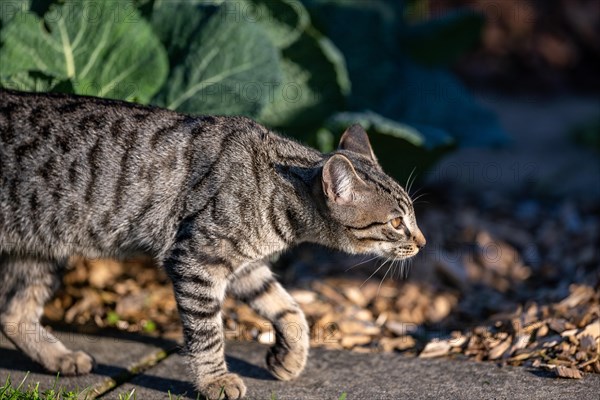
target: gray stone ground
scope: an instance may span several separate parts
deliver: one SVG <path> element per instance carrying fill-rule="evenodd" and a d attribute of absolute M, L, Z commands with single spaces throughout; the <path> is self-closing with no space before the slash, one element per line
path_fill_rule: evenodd
<path fill-rule="evenodd" d="M 226 345 L 229 368 L 243 377 L 248 388 L 247 399 L 260 400 L 336 400 L 345 392 L 348 399 L 468 399 L 597 399 L 600 392 L 600 376 L 587 374 L 582 380 L 557 379 L 548 374 L 523 368 L 501 367 L 491 363 L 477 363 L 463 360 L 433 359 L 426 360 L 394 354 L 364 354 L 316 349 L 312 351 L 306 371 L 297 381 L 281 382 L 273 379 L 265 368 L 264 357 L 267 347 L 254 343 L 230 342 Z M 138 400 L 168 400 L 168 391 L 175 397 L 195 399 L 197 395 L 191 384 L 184 358 L 176 352 L 176 343 L 130 335 L 100 336 L 60 333 L 60 337 L 71 347 L 91 352 L 99 365 L 92 375 L 76 378 L 61 378 L 58 384 L 68 388 L 85 388 L 90 397 L 100 394 L 103 399 L 118 399 L 119 394 L 128 393 L 134 389 Z M 53 387 L 56 381 L 55 376 L 45 373 L 18 352 L 5 337 L 0 337 L 0 380 L 5 381 L 9 374 L 13 382 L 20 382 L 30 370 L 26 383 L 40 383 L 41 390 Z"/>
<path fill-rule="evenodd" d="M 230 368 L 243 376 L 248 387 L 248 399 L 337 399 L 346 391 L 348 399 L 554 399 L 600 399 L 600 375 L 587 375 L 581 380 L 557 379 L 541 372 L 523 368 L 499 367 L 493 364 L 443 359 L 431 360 L 404 357 L 398 354 L 360 354 L 313 349 L 305 374 L 295 382 L 280 382 L 273 379 L 265 369 L 264 358 L 265 348 L 255 343 L 229 343 L 227 349 Z M 432 181 L 449 181 L 453 184 L 484 190 L 501 188 L 508 191 L 529 185 L 537 192 L 557 195 L 572 194 L 597 198 L 600 192 L 600 161 L 595 153 L 572 144 L 564 133 L 573 126 L 599 113 L 600 105 L 597 99 L 563 99 L 559 101 L 539 99 L 504 99 L 485 97 L 484 101 L 497 111 L 502 123 L 514 139 L 513 148 L 493 150 L 469 149 L 459 150 L 443 160 L 429 176 Z M 188 398 L 196 398 L 187 373 L 187 369 L 173 342 L 146 338 L 140 336 L 108 333 L 104 336 L 61 333 L 60 337 L 70 348 L 86 350 L 95 356 L 98 366 L 92 375 L 75 378 L 61 378 L 60 385 L 70 389 L 86 389 L 90 395 L 103 394 L 103 398 L 116 399 L 119 394 L 135 389 L 138 400 L 169 399 L 167 391 Z M 55 377 L 46 373 L 19 353 L 5 337 L 0 334 L 0 383 L 10 376 L 13 382 L 20 382 L 29 371 L 27 383 L 40 382 L 41 389 L 50 388 L 55 384 Z"/>

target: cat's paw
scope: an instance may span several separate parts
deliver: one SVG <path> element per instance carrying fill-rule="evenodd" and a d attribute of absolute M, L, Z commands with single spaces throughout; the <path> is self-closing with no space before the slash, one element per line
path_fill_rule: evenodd
<path fill-rule="evenodd" d="M 281 380 L 290 380 L 298 377 L 305 367 L 308 355 L 308 349 L 300 346 L 291 349 L 287 347 L 276 344 L 268 350 L 266 362 L 269 370 L 275 377 Z"/>
<path fill-rule="evenodd" d="M 202 384 L 200 388 L 205 397 L 210 400 L 216 400 L 227 399 L 229 400 L 240 399 L 244 397 L 246 392 L 246 388 L 241 378 L 237 374 L 229 373 L 213 380 Z"/>
<path fill-rule="evenodd" d="M 71 376 L 82 375 L 90 373 L 95 364 L 94 358 L 82 351 L 75 351 L 63 354 L 56 358 L 49 368 L 51 371 L 60 373 L 63 376 Z"/>

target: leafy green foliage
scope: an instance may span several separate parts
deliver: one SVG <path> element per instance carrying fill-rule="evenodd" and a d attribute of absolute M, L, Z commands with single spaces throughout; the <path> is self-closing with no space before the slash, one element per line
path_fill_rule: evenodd
<path fill-rule="evenodd" d="M 14 0 L 16 1 L 6 2 L 1 4 L 0 15 L 0 28 L 1 28 L 10 22 L 16 15 L 20 15 L 20 13 L 29 10 L 31 6 L 31 0 Z"/>
<path fill-rule="evenodd" d="M 260 121 L 271 126 L 286 129 L 290 132 L 301 132 L 304 127 L 316 126 L 333 113 L 343 108 L 345 100 L 344 96 L 350 89 L 343 57 L 335 47 L 328 40 L 313 29 L 303 33 L 297 41 L 282 52 L 283 79 L 281 85 L 275 87 L 273 100 L 268 104 L 259 117 Z"/>
<path fill-rule="evenodd" d="M 3 76 L 10 76 L 25 72 L 39 72 L 60 81 L 69 80 L 75 93 L 120 98 L 142 102 L 147 102 L 163 83 L 167 70 L 167 62 L 164 50 L 149 26 L 138 14 L 132 3 L 84 1 L 76 4 L 53 5 L 43 20 L 33 13 L 20 12 L 2 29 L 0 39 L 3 44 L 0 50 Z M 34 90 L 33 86 L 27 86 L 23 89 Z M 19 80 L 27 85 L 31 80 Z M 8 78 L 3 81 L 12 81 Z"/>
<path fill-rule="evenodd" d="M 287 47 L 298 40 L 310 23 L 310 19 L 307 11 L 297 0 L 281 0 L 277 1 L 267 0 L 245 0 L 233 3 L 239 17 L 246 20 L 255 21 L 261 25 L 272 41 L 277 47 L 282 49 Z"/>
<path fill-rule="evenodd" d="M 50 91 L 58 86 L 60 82 L 59 80 L 40 72 L 32 71 L 21 71 L 9 76 L 0 76 L 0 83 L 3 87 L 12 88 L 26 88 L 32 91 L 41 92 Z"/>
<path fill-rule="evenodd" d="M 57 0 L 15 0 L 12 11 L 0 14 L 0 85 L 27 90 L 81 93 L 150 103 L 192 114 L 244 114 L 328 151 L 346 127 L 358 122 L 369 131 L 376 153 L 386 169 L 402 179 L 413 166 L 425 168 L 455 145 L 500 145 L 506 140 L 493 115 L 479 105 L 457 79 L 444 68 L 479 41 L 483 19 L 476 14 L 460 12 L 425 21 L 409 21 L 406 17 L 416 3 L 391 0 L 349 1 L 343 0 L 193 0 L 173 2 L 166 0 L 134 0 L 119 2 L 64 2 Z"/>
<path fill-rule="evenodd" d="M 395 22 L 393 8 L 382 0 L 356 1 L 332 0 L 311 0 L 306 2 L 314 18 L 315 26 L 328 37 L 341 51 L 345 58 L 352 86 L 352 92 L 348 100 L 349 107 L 355 110 L 372 109 L 389 88 L 388 80 L 393 70 L 394 47 L 393 42 L 397 29 Z"/>
<path fill-rule="evenodd" d="M 252 116 L 257 115 L 266 103 L 267 97 L 262 95 L 266 85 L 281 82 L 281 75 L 277 50 L 266 34 L 254 23 L 244 20 L 234 23 L 222 23 L 229 18 L 232 11 L 226 2 L 211 16 L 206 18 L 206 22 L 196 28 L 193 19 L 196 15 L 192 12 L 188 13 L 190 27 L 185 32 L 189 39 L 181 40 L 171 33 L 170 38 L 175 44 L 167 43 L 167 48 L 174 49 L 182 48 L 181 43 L 188 42 L 189 44 L 180 63 L 172 67 L 167 83 L 152 103 L 186 113 L 223 114 L 244 114 Z M 159 13 L 155 11 L 153 15 L 154 25 L 168 24 L 168 13 Z"/>
<path fill-rule="evenodd" d="M 208 18 L 218 10 L 217 6 L 204 5 L 201 1 L 182 1 L 174 2 L 167 0 L 155 0 L 151 8 L 147 13 L 154 32 L 158 37 L 166 49 L 168 56 L 171 69 L 177 66 L 184 60 L 195 37 L 206 22 Z M 143 6 L 147 8 L 148 4 Z"/>
<path fill-rule="evenodd" d="M 492 114 L 477 103 L 463 85 L 442 67 L 453 60 L 479 40 L 481 29 L 481 18 L 473 13 L 459 13 L 446 16 L 439 19 L 408 26 L 401 17 L 402 7 L 398 7 L 396 2 L 384 0 L 372 0 L 368 2 L 347 2 L 340 0 L 306 0 L 316 24 L 341 50 L 345 55 L 353 90 L 348 102 L 352 111 L 372 110 L 392 120 L 409 124 L 421 132 L 426 139 L 423 144 L 434 150 L 438 142 L 430 142 L 431 139 L 447 136 L 453 137 L 458 145 L 500 145 L 506 142 L 506 137 Z M 386 150 L 374 145 L 376 153 Z"/>

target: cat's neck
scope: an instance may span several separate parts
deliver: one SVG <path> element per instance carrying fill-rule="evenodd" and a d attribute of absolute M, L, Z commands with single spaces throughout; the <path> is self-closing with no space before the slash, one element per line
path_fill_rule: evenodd
<path fill-rule="evenodd" d="M 334 235 L 328 234 L 331 230 L 330 219 L 326 214 L 326 207 L 322 202 L 324 197 L 318 192 L 322 190 L 320 177 L 322 164 L 324 157 L 321 153 L 310 151 L 304 152 L 306 148 L 302 146 L 302 153 L 295 155 L 286 154 L 286 156 L 277 160 L 274 165 L 277 178 L 282 187 L 276 190 L 276 194 L 280 208 L 274 211 L 284 221 L 287 228 L 286 234 L 290 234 L 289 240 L 296 244 L 303 242 L 311 242 L 330 245 L 327 241 Z"/>

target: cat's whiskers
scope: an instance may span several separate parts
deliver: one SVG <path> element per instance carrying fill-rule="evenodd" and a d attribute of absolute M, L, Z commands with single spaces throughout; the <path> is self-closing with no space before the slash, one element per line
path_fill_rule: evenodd
<path fill-rule="evenodd" d="M 396 270 L 395 265 L 395 259 L 392 259 L 390 267 L 392 272 L 390 276 L 391 279 L 394 280 L 394 275 Z"/>
<path fill-rule="evenodd" d="M 414 167 L 408 177 L 405 185 L 406 191 L 409 195 L 410 197 L 410 191 L 413 184 L 416 179 L 416 175 L 412 182 L 410 182 L 411 178 L 416 170 L 416 167 Z"/>
<path fill-rule="evenodd" d="M 414 204 L 421 198 L 428 195 L 428 193 L 426 192 L 424 192 L 422 193 L 417 196 L 412 200 L 413 204 Z M 415 196 L 418 192 L 418 191 L 415 194 Z M 419 190 L 421 190 L 420 188 Z"/>
<path fill-rule="evenodd" d="M 386 272 L 381 280 L 379 285 L 378 288 L 377 292 L 376 297 L 378 297 L 381 287 L 387 276 L 390 270 L 393 265 L 393 263 L 391 263 L 388 267 L 386 271 Z"/>
<path fill-rule="evenodd" d="M 397 273 L 399 277 L 400 276 L 399 274 L 400 270 L 399 268 L 400 264 L 398 263 L 402 260 L 395 258 L 392 261 L 393 270 L 392 273 L 392 279 L 396 279 L 394 277 Z"/>
<path fill-rule="evenodd" d="M 370 276 L 359 286 L 362 288 L 366 282 L 372 278 L 389 260 L 389 258 L 387 258 Z"/>
<path fill-rule="evenodd" d="M 346 269 L 345 272 L 347 272 L 352 269 L 361 265 L 365 264 L 378 258 L 380 257 L 377 255 L 374 256 L 366 260 L 360 262 Z"/>
<path fill-rule="evenodd" d="M 404 279 L 408 279 L 409 274 L 413 264 L 413 259 L 407 259 L 406 262 L 405 274 Z"/>

